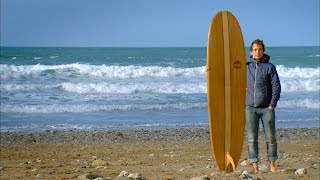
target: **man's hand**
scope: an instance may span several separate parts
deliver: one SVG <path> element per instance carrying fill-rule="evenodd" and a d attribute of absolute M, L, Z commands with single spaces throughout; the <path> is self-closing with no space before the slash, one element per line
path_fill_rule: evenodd
<path fill-rule="evenodd" d="M 205 69 L 207 73 L 210 69 L 210 66 L 207 66 L 207 64 Z"/>
<path fill-rule="evenodd" d="M 268 106 L 269 111 L 270 110 L 274 110 L 274 107 L 270 105 L 271 106 Z"/>

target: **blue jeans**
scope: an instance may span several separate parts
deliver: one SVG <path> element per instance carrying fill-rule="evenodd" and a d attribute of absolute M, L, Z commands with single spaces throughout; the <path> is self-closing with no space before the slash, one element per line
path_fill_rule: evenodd
<path fill-rule="evenodd" d="M 248 106 L 246 106 L 246 133 L 248 146 L 249 160 L 251 163 L 260 161 L 259 160 L 258 155 L 258 142 L 259 126 L 260 118 L 262 123 L 264 131 L 267 148 L 268 160 L 271 161 L 275 161 L 278 159 L 277 152 L 277 146 L 275 130 L 275 114 L 274 110 L 271 110 L 267 108 L 256 108 Z"/>

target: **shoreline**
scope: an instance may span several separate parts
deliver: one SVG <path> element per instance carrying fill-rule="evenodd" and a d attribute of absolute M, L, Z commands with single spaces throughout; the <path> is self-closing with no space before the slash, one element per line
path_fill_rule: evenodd
<path fill-rule="evenodd" d="M 6 133 L 39 133 L 50 132 L 54 133 L 59 132 L 101 132 L 122 131 L 152 131 L 173 130 L 194 129 L 200 129 L 207 130 L 208 128 L 208 123 L 207 125 L 203 125 L 183 126 L 163 126 L 155 127 L 157 126 L 152 127 L 152 126 L 148 127 L 148 126 L 127 127 L 113 127 L 93 128 L 87 128 L 89 129 L 81 128 L 77 128 L 51 129 L 21 129 L 18 128 L 14 129 L 13 128 L 9 129 L 1 129 L 0 127 L 0 132 L 1 134 Z M 276 128 L 277 130 L 286 129 L 316 129 L 316 128 L 320 129 L 320 124 L 319 125 L 294 126 L 280 126 L 276 124 Z M 259 124 L 259 129 L 262 129 L 261 124 Z M 319 121 L 318 119 L 319 123 L 320 123 L 320 119 Z"/>
<path fill-rule="evenodd" d="M 185 129 L 148 129 L 79 131 L 79 130 L 33 132 L 1 132 L 0 146 L 1 144 L 0 173 L 1 179 L 15 179 L 19 178 L 26 179 L 79 179 L 91 176 L 100 176 L 106 179 L 124 179 L 118 176 L 123 171 L 133 174 L 139 173 L 143 179 L 187 179 L 204 176 L 210 179 L 238 179 L 244 171 L 251 171 L 251 165 L 240 165 L 247 157 L 246 141 L 244 141 L 243 149 L 239 164 L 235 172 L 225 174 L 218 171 L 211 153 L 209 135 L 209 130 L 205 128 L 187 128 Z M 277 134 L 279 158 L 277 164 L 280 173 L 274 174 L 268 172 L 268 162 L 266 158 L 266 149 L 263 131 L 260 129 L 259 138 L 260 168 L 261 174 L 249 175 L 253 177 L 263 179 L 320 179 L 319 166 L 320 158 L 319 127 L 314 128 L 277 128 Z M 295 175 L 295 171 L 301 168 L 307 169 L 307 174 Z"/>
<path fill-rule="evenodd" d="M 202 141 L 206 140 L 210 140 L 209 135 L 210 133 L 208 128 L 196 127 L 198 128 L 174 128 L 152 129 L 123 129 L 101 130 L 61 130 L 53 131 L 49 130 L 41 131 L 0 131 L 0 144 L 24 143 L 27 142 L 37 142 L 41 143 L 48 142 L 57 142 L 61 143 L 66 142 L 84 142 L 88 141 L 93 142 L 125 141 L 157 141 L 161 140 L 168 141 L 176 140 L 181 141 L 192 140 L 196 141 L 197 140 Z M 278 142 L 282 138 L 290 139 L 301 138 L 317 137 L 319 140 L 320 136 L 320 127 L 305 127 L 301 128 L 277 128 L 276 130 Z M 259 127 L 259 139 L 263 137 L 263 129 Z M 294 134 L 299 134 L 299 137 L 289 137 Z"/>

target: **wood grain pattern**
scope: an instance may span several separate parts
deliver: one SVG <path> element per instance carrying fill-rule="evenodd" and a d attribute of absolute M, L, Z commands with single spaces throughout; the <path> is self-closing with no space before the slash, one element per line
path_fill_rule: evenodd
<path fill-rule="evenodd" d="M 207 50 L 207 87 L 208 109 L 208 114 L 210 134 L 211 144 L 216 163 L 219 170 L 229 172 L 234 171 L 234 169 L 237 165 L 241 155 L 244 135 L 245 121 L 245 88 L 246 84 L 245 67 L 245 52 L 242 34 L 240 27 L 235 17 L 230 12 L 224 11 L 219 11 L 214 17 L 209 28 Z M 234 166 L 230 163 L 233 159 Z"/>

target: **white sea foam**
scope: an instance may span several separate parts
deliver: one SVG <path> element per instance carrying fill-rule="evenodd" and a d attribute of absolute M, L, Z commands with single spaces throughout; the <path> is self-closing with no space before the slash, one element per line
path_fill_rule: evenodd
<path fill-rule="evenodd" d="M 83 112 L 114 111 L 122 111 L 145 110 L 152 110 L 175 109 L 189 109 L 202 108 L 206 107 L 206 103 L 179 103 L 177 104 L 139 104 L 117 105 L 102 105 L 92 104 L 72 105 L 68 104 L 62 105 L 63 104 L 41 105 L 4 105 L 6 104 L 1 105 L 1 112 L 8 113 L 54 113 L 75 112 L 79 112 L 77 113 Z"/>
<path fill-rule="evenodd" d="M 315 54 L 317 55 L 310 55 L 307 57 L 320 57 L 320 54 Z"/>
<path fill-rule="evenodd" d="M 76 72 L 82 75 L 94 76 L 108 78 L 117 78 L 126 79 L 130 78 L 153 77 L 160 77 L 164 78 L 176 76 L 200 76 L 204 75 L 204 67 L 188 68 L 160 67 L 162 66 L 149 66 L 145 67 L 141 66 L 118 66 L 96 65 L 92 65 L 73 63 L 75 64 L 57 65 L 43 65 L 39 64 L 35 65 L 25 65 L 21 66 L 1 64 L 0 69 L 4 78 L 17 77 L 24 75 L 35 74 L 36 75 L 43 71 L 54 70 L 64 72 L 70 72 L 68 71 Z"/>
<path fill-rule="evenodd" d="M 277 120 L 277 123 L 292 124 L 301 124 L 301 122 L 308 123 L 316 123 L 320 125 L 320 121 L 318 117 L 317 117 L 313 119 L 304 119 L 306 118 L 291 120 L 293 119 L 287 120 Z"/>
<path fill-rule="evenodd" d="M 285 92 L 310 91 L 320 91 L 320 68 L 303 68 L 297 67 L 293 68 L 289 68 L 282 65 L 280 65 L 276 67 L 281 81 L 282 91 Z"/>
<path fill-rule="evenodd" d="M 140 93 L 182 93 L 186 94 L 193 93 L 206 93 L 206 88 L 204 83 L 191 83 L 177 84 L 166 82 L 161 83 L 157 82 L 151 82 L 147 83 L 92 83 L 87 84 L 85 83 L 64 83 L 61 85 L 62 89 L 68 92 L 84 94 L 89 93 L 117 93 L 121 94 Z"/>
<path fill-rule="evenodd" d="M 283 108 L 313 108 L 317 109 L 320 108 L 320 103 L 319 99 L 294 99 L 290 100 L 280 100 L 278 103 L 278 107 Z"/>
<path fill-rule="evenodd" d="M 94 65 L 82 64 L 76 63 L 71 64 L 61 65 L 43 65 L 39 64 L 35 65 L 20 65 L 22 66 L 1 64 L 0 69 L 3 75 L 18 74 L 36 74 L 42 71 L 53 70 L 72 70 L 84 75 L 89 75 L 102 77 L 117 78 L 128 78 L 151 77 L 161 77 L 184 76 L 205 76 L 205 67 L 183 68 L 152 66 L 120 66 Z M 320 78 L 320 68 L 303 68 L 297 67 L 293 68 L 289 68 L 282 65 L 277 66 L 278 73 L 280 77 L 289 78 Z"/>
<path fill-rule="evenodd" d="M 130 78 L 153 77 L 159 77 L 166 78 L 176 76 L 195 76 L 200 75 L 204 72 L 204 68 L 184 68 L 186 69 L 180 68 L 167 67 L 153 66 L 144 67 L 138 66 L 107 66 L 104 65 L 100 66 L 84 66 L 79 68 L 79 71 L 81 74 L 101 77 L 114 78 L 118 78 L 125 79 Z"/>
<path fill-rule="evenodd" d="M 75 83 L 67 82 L 59 84 L 46 85 L 38 84 L 1 84 L 0 88 L 1 92 L 24 91 L 29 91 L 54 89 L 59 88 L 67 92 L 81 94 L 120 94 L 143 93 L 164 93 L 169 94 L 180 93 L 184 94 L 197 93 L 206 93 L 206 84 L 205 80 L 200 82 L 142 82 L 110 83 L 106 82 L 98 83 Z M 314 80 L 298 80 L 285 80 L 281 81 L 282 92 L 316 92 L 320 90 L 320 79 Z"/>
<path fill-rule="evenodd" d="M 104 111 L 108 112 L 115 111 L 135 111 L 154 110 L 159 111 L 157 110 L 178 109 L 196 109 L 207 108 L 207 103 L 178 103 L 174 104 L 137 104 L 115 105 L 110 105 L 104 104 L 106 105 L 90 104 L 61 104 L 39 105 L 13 105 L 1 104 L 1 112 L 6 113 L 56 113 L 73 112 L 77 113 L 84 112 L 95 112 Z M 318 109 L 320 106 L 320 102 L 316 100 L 310 99 L 300 100 L 296 99 L 298 100 L 293 100 L 279 101 L 278 108 L 309 108 Z"/>
<path fill-rule="evenodd" d="M 289 68 L 282 65 L 279 65 L 275 68 L 277 68 L 278 73 L 280 77 L 285 78 L 292 78 L 296 79 L 300 78 L 305 79 L 312 78 L 319 79 L 320 77 L 320 69 L 319 67 L 315 68 L 303 68 L 297 67 L 293 68 Z"/>
<path fill-rule="evenodd" d="M 72 82 L 62 82 L 61 87 L 66 91 L 78 93 L 87 93 L 91 92 L 102 93 L 122 93 L 145 92 L 182 93 L 206 93 L 206 84 L 204 67 L 186 68 L 165 67 L 157 66 L 119 66 L 93 65 L 74 63 L 75 64 L 57 65 L 43 65 L 39 64 L 35 65 L 25 65 L 21 66 L 13 65 L 0 64 L 0 68 L 1 80 L 11 81 L 13 79 L 17 79 L 17 81 L 21 82 L 20 78 L 25 78 L 30 76 L 34 79 L 39 78 L 43 75 L 43 72 L 51 71 L 56 73 L 49 73 L 53 80 L 58 76 L 68 80 L 69 75 L 73 76 Z M 298 67 L 290 68 L 280 65 L 277 68 L 282 87 L 282 92 L 320 91 L 320 68 L 302 68 Z M 11 88 L 16 90 L 20 88 L 23 89 L 34 89 L 28 85 L 22 85 L 22 87 L 17 86 L 8 86 L 1 89 L 8 90 Z M 101 84 L 93 83 L 84 78 L 101 78 Z M 131 82 L 110 84 L 109 80 L 129 80 Z M 81 83 L 74 82 L 74 78 L 81 79 Z M 163 83 L 162 79 L 171 79 Z M 149 79 L 149 81 L 145 81 L 145 77 Z"/>
<path fill-rule="evenodd" d="M 283 79 L 282 81 L 281 79 L 281 83 L 282 91 L 285 92 L 295 92 L 312 91 L 319 91 L 320 89 L 320 79 L 305 79 L 307 80 L 301 79 L 289 79 L 287 80 Z"/>
<path fill-rule="evenodd" d="M 22 84 L 24 85 L 16 84 L 1 84 L 0 88 L 1 92 L 5 92 L 20 91 L 30 91 L 39 90 L 50 89 L 59 87 L 59 85 L 50 85 L 34 84 Z"/>

